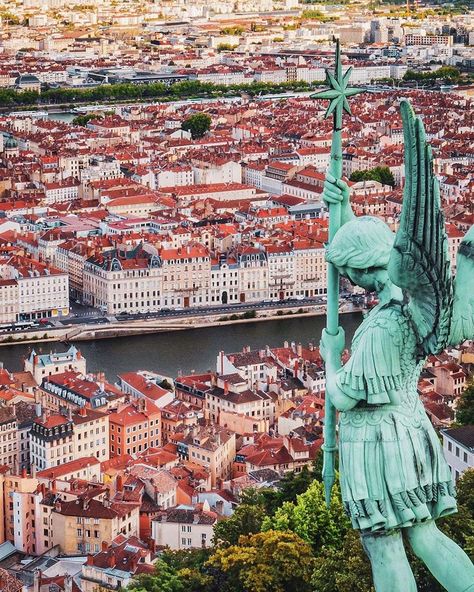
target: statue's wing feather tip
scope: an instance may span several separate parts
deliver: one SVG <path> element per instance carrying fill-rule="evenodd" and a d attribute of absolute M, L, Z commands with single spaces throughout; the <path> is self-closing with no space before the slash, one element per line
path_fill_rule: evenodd
<path fill-rule="evenodd" d="M 466 234 L 459 247 L 457 255 L 457 265 L 456 276 L 454 284 L 454 296 L 452 308 L 451 327 L 449 338 L 450 345 L 457 345 L 466 340 L 470 340 L 474 339 L 474 231 L 474 224 Z"/>

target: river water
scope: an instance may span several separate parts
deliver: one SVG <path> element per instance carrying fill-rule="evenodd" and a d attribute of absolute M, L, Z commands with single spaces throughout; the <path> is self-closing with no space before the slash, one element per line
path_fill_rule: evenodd
<path fill-rule="evenodd" d="M 304 345 L 310 342 L 318 344 L 325 321 L 324 316 L 306 318 L 284 319 L 253 323 L 249 323 L 129 337 L 80 342 L 76 344 L 86 359 L 88 370 L 92 372 L 104 371 L 110 382 L 114 382 L 118 373 L 143 369 L 155 371 L 174 377 L 180 370 L 184 373 L 205 371 L 210 369 L 215 370 L 217 353 L 222 350 L 228 353 L 239 351 L 247 345 L 255 349 L 262 348 L 268 345 L 272 347 L 281 346 L 285 340 L 299 342 Z M 9 371 L 18 371 L 22 369 L 24 356 L 29 355 L 32 345 L 0 346 L 0 360 Z M 361 319 L 361 313 L 341 314 L 341 323 L 345 328 L 347 340 L 351 338 Z M 35 349 L 44 353 L 65 350 L 65 345 L 56 343 L 37 343 Z"/>

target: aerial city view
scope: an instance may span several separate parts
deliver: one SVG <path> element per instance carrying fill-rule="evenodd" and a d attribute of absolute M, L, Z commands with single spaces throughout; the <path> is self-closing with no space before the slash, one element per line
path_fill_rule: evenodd
<path fill-rule="evenodd" d="M 473 0 L 340 0 L 235 0 L 0 0 L 0 592 L 474 592 L 474 20 Z"/>

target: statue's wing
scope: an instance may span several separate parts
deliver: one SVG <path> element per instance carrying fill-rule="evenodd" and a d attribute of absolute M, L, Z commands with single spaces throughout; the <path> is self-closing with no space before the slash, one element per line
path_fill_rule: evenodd
<path fill-rule="evenodd" d="M 452 315 L 451 320 L 451 330 L 449 341 L 450 345 L 457 345 L 468 339 L 474 339 L 474 224 L 462 240 L 458 250 L 457 259 L 456 274 L 454 284 L 454 298 Z"/>
<path fill-rule="evenodd" d="M 400 224 L 395 240 L 388 268 L 390 279 L 402 289 L 409 298 L 410 314 L 416 330 L 420 352 L 426 355 L 437 353 L 446 347 L 449 335 L 452 294 L 452 282 L 444 217 L 441 206 L 438 180 L 434 177 L 431 148 L 427 143 L 424 128 L 420 119 L 416 117 L 408 101 L 403 101 L 401 107 L 404 135 L 405 173 L 405 183 Z"/>

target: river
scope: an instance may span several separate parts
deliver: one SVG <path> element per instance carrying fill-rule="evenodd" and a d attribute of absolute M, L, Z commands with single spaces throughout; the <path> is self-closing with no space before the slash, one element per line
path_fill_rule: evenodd
<path fill-rule="evenodd" d="M 117 374 L 126 371 L 135 371 L 141 369 L 153 370 L 174 377 L 180 370 L 184 373 L 205 371 L 216 368 L 216 355 L 222 350 L 228 353 L 239 351 L 246 345 L 255 348 L 282 346 L 284 340 L 304 343 L 318 343 L 325 321 L 325 316 L 307 318 L 283 319 L 253 323 L 249 323 L 129 337 L 79 342 L 77 346 L 87 360 L 88 370 L 92 372 L 104 371 L 109 381 L 114 382 Z M 0 347 L 0 360 L 9 371 L 18 371 L 22 369 L 23 357 L 30 353 L 32 345 L 19 345 Z M 351 338 L 361 319 L 361 313 L 341 314 L 341 322 L 345 329 L 347 338 Z M 34 346 L 37 351 L 47 352 L 64 350 L 64 345 L 53 343 L 39 343 Z"/>

